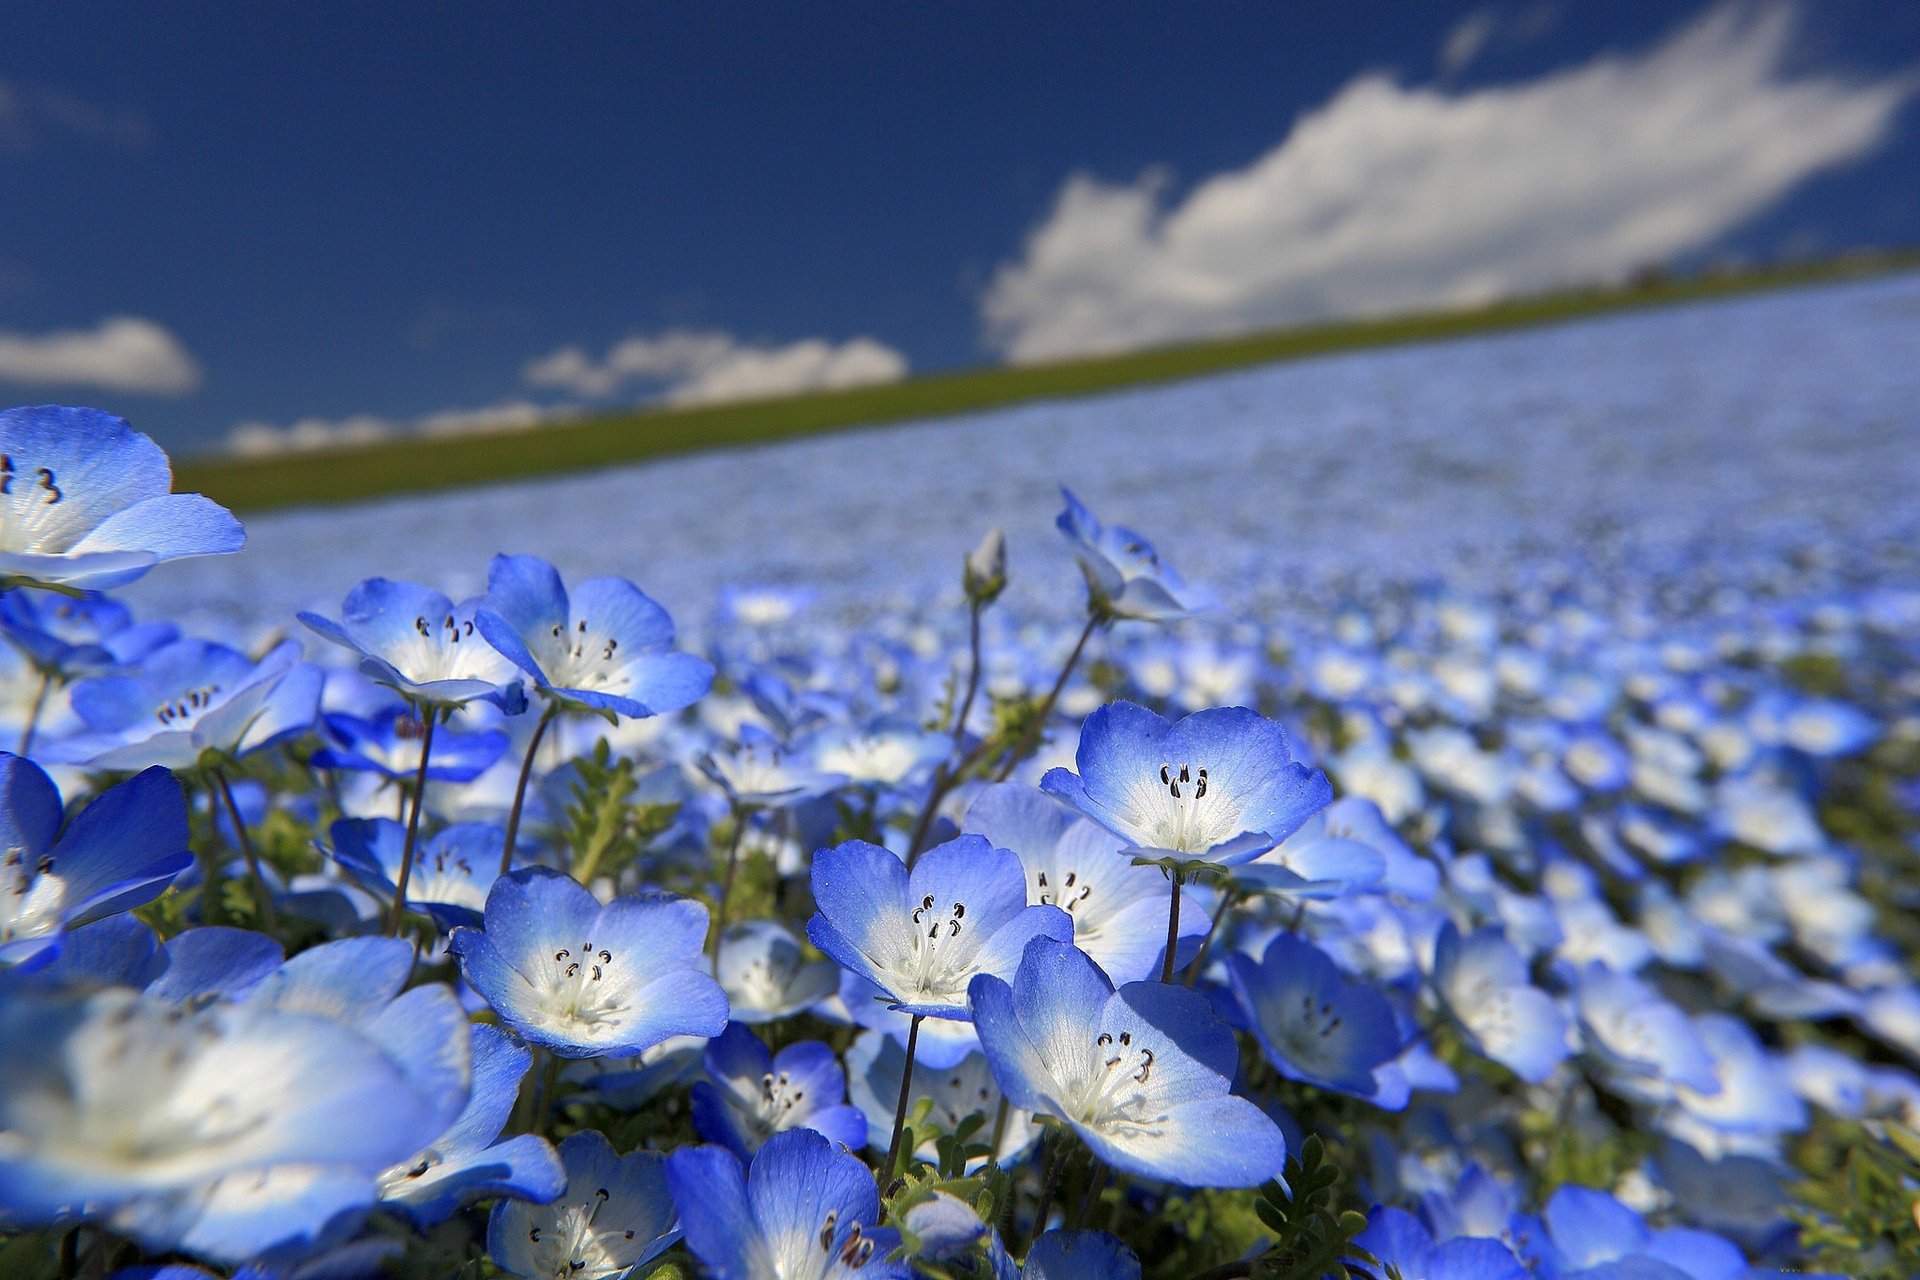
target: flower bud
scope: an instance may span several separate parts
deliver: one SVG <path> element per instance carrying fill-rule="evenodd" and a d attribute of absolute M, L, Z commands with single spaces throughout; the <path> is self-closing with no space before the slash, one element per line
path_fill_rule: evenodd
<path fill-rule="evenodd" d="M 1004 590 L 1007 581 L 1005 536 L 1002 529 L 996 527 L 989 530 L 975 549 L 964 560 L 963 583 L 969 600 L 981 605 L 989 604 Z"/>

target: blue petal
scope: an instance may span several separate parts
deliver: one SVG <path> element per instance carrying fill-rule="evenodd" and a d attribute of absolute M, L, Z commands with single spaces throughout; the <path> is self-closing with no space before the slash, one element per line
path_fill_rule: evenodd
<path fill-rule="evenodd" d="M 720 1280 L 753 1280 L 778 1273 L 749 1206 L 746 1172 L 737 1157 L 720 1146 L 704 1146 L 677 1150 L 666 1159 L 666 1176 L 689 1250 Z"/>
<path fill-rule="evenodd" d="M 173 1003 L 185 1003 L 211 994 L 240 998 L 278 968 L 284 959 L 280 942 L 264 934 L 235 928 L 208 926 L 185 931 L 167 942 L 165 949 L 168 963 L 164 972 L 146 988 L 149 995 Z"/>
<path fill-rule="evenodd" d="M 201 555 L 232 553 L 243 549 L 246 535 L 239 521 L 225 508 L 198 494 L 167 494 L 142 501 L 109 516 L 71 549 L 73 555 L 122 552 L 146 552 L 163 561 Z"/>
<path fill-rule="evenodd" d="M 1035 1241 L 1026 1258 L 1022 1271 L 1023 1280 L 1139 1280 L 1142 1271 L 1139 1259 L 1124 1242 L 1104 1232 L 1084 1230 L 1052 1230 Z"/>
<path fill-rule="evenodd" d="M 18 851 L 29 865 L 36 864 L 53 843 L 63 816 L 62 800 L 57 788 L 45 771 L 32 761 L 9 753 L 0 753 L 0 846 L 11 852 Z"/>

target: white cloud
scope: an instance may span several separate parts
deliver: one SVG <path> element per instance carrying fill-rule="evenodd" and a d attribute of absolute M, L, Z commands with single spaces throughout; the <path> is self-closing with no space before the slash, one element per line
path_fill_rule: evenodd
<path fill-rule="evenodd" d="M 570 416 L 572 410 L 562 407 L 544 407 L 525 401 L 512 401 L 481 408 L 442 410 L 408 421 L 396 421 L 368 413 L 335 419 L 311 416 L 283 427 L 255 419 L 236 424 L 228 434 L 228 449 L 237 456 L 258 457 L 314 451 L 375 442 L 407 435 L 445 437 L 527 429 Z"/>
<path fill-rule="evenodd" d="M 142 151 L 152 144 L 154 134 L 150 122 L 139 112 L 108 108 L 48 86 L 19 86 L 0 78 L 0 149 L 18 154 L 35 151 L 49 131 L 131 151 Z"/>
<path fill-rule="evenodd" d="M 1439 60 L 1443 72 L 1450 74 L 1456 73 L 1472 62 L 1486 46 L 1498 28 L 1498 17 L 1489 9 L 1478 9 L 1467 15 L 1449 32 L 1440 49 Z"/>
<path fill-rule="evenodd" d="M 1135 347 L 1325 317 L 1477 302 L 1571 283 L 1610 279 L 1703 245 L 1759 213 L 1808 176 L 1868 153 L 1885 136 L 1895 112 L 1917 89 L 1913 76 L 1875 81 L 1782 72 L 1794 25 L 1790 8 L 1729 5 L 1716 9 L 1643 55 L 1607 56 L 1521 84 L 1450 94 L 1363 75 L 1297 123 L 1281 143 L 1244 169 L 1214 175 L 1179 200 L 1168 200 L 1158 176 L 1121 186 L 1079 174 L 1067 180 L 1049 217 L 1029 236 L 1022 258 L 999 267 L 981 304 L 987 340 L 1017 362 Z"/>
<path fill-rule="evenodd" d="M 84 386 L 122 392 L 179 395 L 192 391 L 201 383 L 202 371 L 181 342 L 165 328 L 144 318 L 121 316 L 108 318 L 90 330 L 65 330 L 39 335 L 0 332 L 0 383 Z"/>
<path fill-rule="evenodd" d="M 599 361 L 578 347 L 565 347 L 526 365 L 522 376 L 529 386 L 561 389 L 589 399 L 604 398 L 632 382 L 664 383 L 663 400 L 676 405 L 712 403 L 895 381 L 906 375 L 908 363 L 899 352 L 871 338 L 859 337 L 838 344 L 813 338 L 779 346 L 752 345 L 719 331 L 672 330 L 656 336 L 633 336 L 617 344 Z"/>

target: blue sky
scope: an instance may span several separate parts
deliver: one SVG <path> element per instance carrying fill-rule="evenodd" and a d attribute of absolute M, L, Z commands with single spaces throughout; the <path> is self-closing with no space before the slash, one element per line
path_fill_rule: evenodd
<path fill-rule="evenodd" d="M 1010 359 L 1043 359 L 1353 313 L 1460 302 L 1622 273 L 1641 263 L 1920 243 L 1920 5 L 1823 0 L 1816 5 L 1439 3 L 808 5 L 7 4 L 0 74 L 0 400 L 90 402 L 122 412 L 176 450 L 273 447 L 416 430 L 475 429 L 652 398 L 696 401 Z"/>

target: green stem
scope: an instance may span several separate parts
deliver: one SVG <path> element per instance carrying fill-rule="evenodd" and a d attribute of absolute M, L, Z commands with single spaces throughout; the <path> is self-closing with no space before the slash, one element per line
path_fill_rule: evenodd
<path fill-rule="evenodd" d="M 922 1015 L 912 1015 L 906 1049 L 906 1057 L 888 1153 L 884 1164 L 880 1188 L 883 1195 L 894 1179 L 909 1102 L 916 1055 L 918 1030 L 922 1019 Z"/>
<path fill-rule="evenodd" d="M 1089 1169 L 1087 1189 L 1078 1209 L 1071 1222 L 1071 1228 L 1077 1232 L 1084 1227 L 1109 1180 L 1109 1169 L 1106 1163 L 1095 1156 Z"/>
<path fill-rule="evenodd" d="M 499 875 L 506 875 L 510 870 L 525 797 L 537 751 L 545 734 L 559 711 L 559 703 L 550 701 L 538 722 L 523 759 L 505 831 L 505 840 L 499 871 Z"/>
<path fill-rule="evenodd" d="M 1222 900 L 1212 918 L 1209 929 L 1194 960 L 1187 969 L 1184 983 L 1189 987 L 1195 986 L 1206 965 L 1220 927 L 1234 900 L 1232 887 L 1222 887 Z"/>
<path fill-rule="evenodd" d="M 546 1052 L 544 1067 L 541 1079 L 533 1131 L 537 1135 L 544 1136 L 549 1132 L 555 1104 L 561 1058 L 550 1052 Z"/>
<path fill-rule="evenodd" d="M 1089 617 L 1086 625 L 1052 687 L 1008 757 L 994 781 L 1005 781 L 1017 766 L 1033 749 L 1059 697 L 1071 675 L 1088 641 L 1101 622 L 1101 614 L 1093 613 Z"/>
<path fill-rule="evenodd" d="M 728 924 L 731 895 L 736 878 L 740 849 L 749 811 L 746 807 L 736 804 L 732 811 L 732 831 L 720 894 L 716 904 L 714 926 L 709 945 L 709 956 L 716 976 L 722 937 Z"/>
<path fill-rule="evenodd" d="M 1182 872 L 1177 868 L 1171 871 L 1172 885 L 1168 922 L 1168 931 L 1161 980 L 1164 984 L 1172 982 L 1177 947 L 1183 877 Z"/>
<path fill-rule="evenodd" d="M 16 754 L 22 757 L 27 757 L 53 683 L 52 673 L 42 668 L 40 672 L 40 682 L 23 729 Z"/>
<path fill-rule="evenodd" d="M 1052 1135 L 1053 1155 L 1047 1166 L 1033 1221 L 1022 1250 L 1023 1257 L 1030 1250 L 1034 1241 L 1044 1232 L 1054 1197 L 1071 1153 L 1067 1131 L 1058 1128 Z"/>
<path fill-rule="evenodd" d="M 424 723 L 420 762 L 416 777 L 413 802 L 409 817 L 401 865 L 390 915 L 388 933 L 395 937 L 399 935 L 405 911 L 406 894 L 412 870 L 424 798 L 431 747 L 438 716 L 438 708 L 426 707 L 421 710 Z"/>
<path fill-rule="evenodd" d="M 210 771 L 222 801 L 253 884 L 264 931 L 270 934 L 277 932 L 277 923 L 272 901 L 272 894 L 262 875 L 255 849 L 234 797 L 229 783 L 222 770 L 216 768 Z"/>
<path fill-rule="evenodd" d="M 958 750 L 964 738 L 967 719 L 976 696 L 981 672 L 981 621 L 982 605 L 976 601 L 970 606 L 970 668 L 965 692 L 955 717 L 952 737 L 953 749 Z"/>

